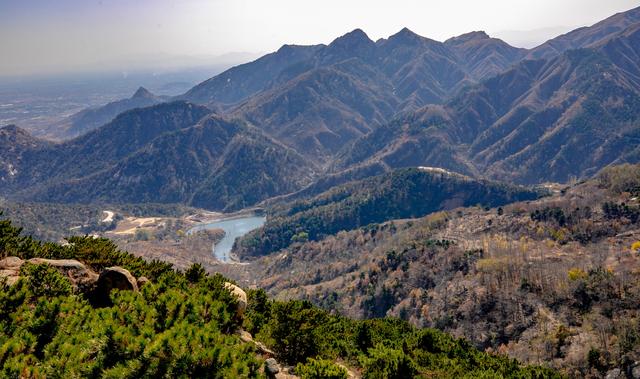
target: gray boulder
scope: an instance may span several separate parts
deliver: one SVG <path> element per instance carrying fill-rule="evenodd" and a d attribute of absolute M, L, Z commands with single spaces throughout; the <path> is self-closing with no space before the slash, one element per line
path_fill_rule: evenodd
<path fill-rule="evenodd" d="M 0 260 L 0 278 L 5 278 L 7 285 L 14 285 L 18 281 L 20 277 L 19 275 L 21 266 L 25 263 L 23 260 L 17 257 L 8 257 Z"/>
<path fill-rule="evenodd" d="M 98 291 L 102 293 L 109 294 L 113 289 L 139 291 L 137 281 L 133 275 L 127 270 L 123 268 L 115 266 L 116 267 L 109 267 L 102 271 L 98 279 L 97 286 Z"/>
<path fill-rule="evenodd" d="M 150 280 L 144 276 L 142 276 L 137 279 L 137 285 L 139 289 L 141 288 L 145 285 L 150 283 Z"/>
<path fill-rule="evenodd" d="M 247 301 L 247 296 L 244 290 L 237 286 L 229 282 L 225 282 L 224 287 L 228 290 L 237 298 L 238 302 L 236 313 L 236 317 L 242 318 L 247 307 L 248 302 Z"/>
<path fill-rule="evenodd" d="M 36 264 L 46 264 L 55 268 L 69 279 L 75 291 L 87 292 L 93 289 L 98 279 L 98 275 L 82 263 L 76 260 L 66 259 L 59 260 L 39 258 L 35 258 L 28 260 L 29 263 Z"/>
<path fill-rule="evenodd" d="M 265 372 L 269 377 L 273 377 L 281 371 L 280 365 L 278 363 L 274 358 L 268 358 L 265 362 Z"/>
<path fill-rule="evenodd" d="M 20 268 L 27 262 L 33 264 L 46 264 L 58 270 L 63 275 L 68 278 L 72 285 L 75 292 L 87 292 L 93 289 L 98 279 L 98 275 L 82 263 L 76 260 L 66 259 L 59 260 L 39 258 L 33 258 L 25 261 L 17 257 L 8 257 L 0 260 L 0 277 L 4 277 L 9 285 L 15 284 L 20 278 Z"/>

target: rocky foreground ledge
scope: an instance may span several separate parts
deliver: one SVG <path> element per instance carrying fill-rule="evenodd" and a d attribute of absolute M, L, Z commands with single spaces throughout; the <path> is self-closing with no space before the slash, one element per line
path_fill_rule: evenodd
<path fill-rule="evenodd" d="M 8 257 L 0 260 L 0 278 L 5 278 L 8 285 L 14 285 L 21 277 L 21 268 L 26 264 L 46 264 L 56 269 L 69 280 L 75 293 L 92 293 L 98 295 L 108 295 L 113 289 L 138 291 L 140 287 L 149 282 L 148 278 L 142 277 L 136 279 L 129 271 L 121 267 L 116 266 L 107 268 L 103 270 L 98 274 L 81 262 L 73 259 L 63 259 L 59 260 L 39 258 L 33 258 L 28 260 L 24 260 L 17 257 Z"/>

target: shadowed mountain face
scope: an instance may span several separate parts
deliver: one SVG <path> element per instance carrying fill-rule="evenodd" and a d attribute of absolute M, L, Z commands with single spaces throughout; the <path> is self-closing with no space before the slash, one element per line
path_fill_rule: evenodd
<path fill-rule="evenodd" d="M 442 105 L 430 105 L 376 130 L 352 144 L 334 162 L 333 172 L 355 165 L 365 166 L 381 162 L 390 167 L 403 167 L 423 164 L 443 167 L 470 174 L 484 173 L 492 177 L 530 183 L 548 180 L 565 181 L 573 176 L 580 177 L 592 175 L 607 164 L 638 160 L 637 144 L 640 118 L 640 25 L 634 25 L 589 48 L 566 52 L 550 60 L 523 61 L 511 69 L 468 89 Z"/>
<path fill-rule="evenodd" d="M 253 128 L 212 115 L 207 108 L 183 102 L 175 102 L 127 112 L 117 117 L 113 122 L 83 136 L 61 144 L 46 144 L 30 138 L 14 156 L 22 157 L 15 161 L 15 173 L 2 187 L 3 194 L 16 198 L 26 198 L 38 201 L 85 203 L 98 201 L 111 203 L 154 202 L 192 204 L 210 209 L 229 210 L 250 206 L 268 197 L 294 191 L 310 181 L 314 174 L 314 168 L 297 154 Z M 3 163 L 7 163 L 12 156 L 7 156 Z"/>
<path fill-rule="evenodd" d="M 130 109 L 146 107 L 157 104 L 163 101 L 162 97 L 155 96 L 143 87 L 140 87 L 131 98 L 113 102 L 100 107 L 85 109 L 69 117 L 68 123 L 63 133 L 57 133 L 58 136 L 65 139 L 73 138 L 88 132 L 101 126 L 113 120 L 117 115 Z"/>
<path fill-rule="evenodd" d="M 0 128 L 0 146 L 3 146 L 0 150 L 0 185 L 4 186 L 12 182 L 19 173 L 18 169 L 22 170 L 23 158 L 26 151 L 46 148 L 48 143 L 33 137 L 26 131 L 14 125 L 10 125 Z"/>

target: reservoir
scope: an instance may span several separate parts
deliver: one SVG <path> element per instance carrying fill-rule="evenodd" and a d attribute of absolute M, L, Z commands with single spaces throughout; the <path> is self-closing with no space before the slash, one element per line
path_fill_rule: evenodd
<path fill-rule="evenodd" d="M 187 233 L 192 233 L 197 231 L 211 229 L 224 229 L 225 235 L 221 241 L 213 246 L 213 253 L 218 260 L 225 263 L 229 263 L 231 260 L 229 254 L 230 253 L 236 238 L 243 236 L 249 232 L 262 226 L 266 222 L 266 217 L 260 216 L 252 216 L 248 217 L 244 217 L 222 220 L 209 223 L 205 223 L 197 225 L 190 229 Z"/>

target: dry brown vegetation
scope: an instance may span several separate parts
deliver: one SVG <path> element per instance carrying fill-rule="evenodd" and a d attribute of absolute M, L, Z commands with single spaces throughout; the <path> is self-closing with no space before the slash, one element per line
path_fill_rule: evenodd
<path fill-rule="evenodd" d="M 250 264 L 235 278 L 263 287 L 280 299 L 297 298 L 306 299 L 335 312 L 359 318 L 395 316 L 408 320 L 415 325 L 435 327 L 469 339 L 479 348 L 506 353 L 525 362 L 546 364 L 574 377 L 599 377 L 616 366 L 629 371 L 640 358 L 640 308 L 640 254 L 632 247 L 640 238 L 640 224 L 634 216 L 640 209 L 632 191 L 614 185 L 604 174 L 601 179 L 579 184 L 561 191 L 556 195 L 536 201 L 518 203 L 495 209 L 466 208 L 433 214 L 416 220 L 397 220 L 348 232 L 341 232 L 320 241 L 299 243 Z"/>

